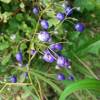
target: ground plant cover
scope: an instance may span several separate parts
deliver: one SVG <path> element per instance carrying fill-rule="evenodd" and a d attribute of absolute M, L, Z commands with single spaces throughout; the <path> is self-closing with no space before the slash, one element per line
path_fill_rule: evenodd
<path fill-rule="evenodd" d="M 0 0 L 0 100 L 100 100 L 100 0 Z"/>

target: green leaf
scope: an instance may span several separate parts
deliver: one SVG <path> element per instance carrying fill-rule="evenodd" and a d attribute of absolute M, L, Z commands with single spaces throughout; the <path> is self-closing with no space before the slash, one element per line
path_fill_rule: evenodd
<path fill-rule="evenodd" d="M 23 72 L 20 76 L 19 82 L 24 82 L 25 80 L 25 76 Z"/>
<path fill-rule="evenodd" d="M 30 73 L 37 77 L 41 80 L 47 83 L 48 84 L 56 91 L 60 94 L 62 91 L 55 83 L 43 76 L 37 73 L 33 72 L 34 73 Z"/>
<path fill-rule="evenodd" d="M 9 27 L 8 25 L 9 32 L 15 33 L 18 29 L 19 26 L 20 28 L 20 24 L 15 18 L 14 16 L 9 22 Z"/>
<path fill-rule="evenodd" d="M 2 62 L 1 61 L 2 65 L 8 64 L 7 63 L 9 62 L 11 55 L 12 54 L 7 54 L 9 55 L 4 56 Z"/>
<path fill-rule="evenodd" d="M 52 25 L 56 26 L 59 22 L 57 19 L 53 18 L 48 20 L 49 24 L 49 27 L 54 26 Z"/>
<path fill-rule="evenodd" d="M 98 41 L 97 41 L 94 43 L 88 46 L 84 51 L 89 51 L 89 52 L 98 54 L 98 53 L 100 49 L 100 40 Z"/>
<path fill-rule="evenodd" d="M 9 47 L 9 43 L 7 42 L 2 42 L 4 43 L 0 43 L 0 50 L 3 50 Z"/>
<path fill-rule="evenodd" d="M 22 1 L 19 6 L 20 6 L 20 8 L 24 9 L 25 7 L 24 3 Z"/>
<path fill-rule="evenodd" d="M 4 13 L 0 13 L 0 20 L 3 20 L 4 24 L 5 23 L 9 20 L 12 13 L 11 12 L 7 12 L 5 11 Z"/>
<path fill-rule="evenodd" d="M 85 44 L 81 46 L 76 50 L 78 54 L 83 54 L 87 52 L 92 53 L 99 54 L 100 46 L 100 36 L 96 36 L 96 37 L 88 40 Z"/>
<path fill-rule="evenodd" d="M 20 13 L 16 15 L 16 20 L 21 21 L 24 19 L 22 14 Z"/>
<path fill-rule="evenodd" d="M 74 40 L 78 38 L 80 34 L 80 32 L 70 32 L 70 35 L 69 33 L 71 40 Z"/>
<path fill-rule="evenodd" d="M 48 6 L 50 4 L 50 0 L 42 0 L 43 4 L 44 5 Z"/>
<path fill-rule="evenodd" d="M 28 97 L 33 96 L 31 97 L 35 99 L 32 100 L 38 100 L 38 98 L 32 91 L 32 86 L 28 87 L 27 86 L 23 86 L 24 91 L 25 91 L 22 95 L 22 99 L 26 100 Z"/>
<path fill-rule="evenodd" d="M 20 46 L 21 49 L 24 50 L 28 47 L 27 46 L 25 43 L 22 43 Z"/>
<path fill-rule="evenodd" d="M 87 79 L 79 81 L 78 81 L 72 84 L 65 88 L 60 97 L 59 100 L 65 100 L 66 97 L 69 96 L 69 95 L 77 90 L 84 89 L 92 89 L 99 90 L 100 92 L 100 81 L 99 80 L 91 79 Z"/>
<path fill-rule="evenodd" d="M 96 5 L 99 9 L 100 7 L 100 0 L 96 0 Z"/>
<path fill-rule="evenodd" d="M 82 12 L 84 9 L 87 9 L 88 11 L 93 10 L 94 10 L 94 9 L 96 5 L 96 4 L 95 0 L 75 0 L 75 2 L 74 2 L 76 6 L 81 7 Z"/>
<path fill-rule="evenodd" d="M 11 0 L 0 0 L 1 2 L 6 3 L 7 3 L 7 4 L 11 2 Z"/>
<path fill-rule="evenodd" d="M 51 18 L 55 18 L 55 12 L 53 11 L 49 11 L 48 13 L 47 11 L 47 16 Z"/>

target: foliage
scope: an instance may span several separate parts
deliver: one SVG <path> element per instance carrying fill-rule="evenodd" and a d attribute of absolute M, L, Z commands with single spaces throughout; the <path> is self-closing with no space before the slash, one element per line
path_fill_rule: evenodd
<path fill-rule="evenodd" d="M 50 100 L 64 100 L 66 96 L 67 98 L 66 100 L 100 100 L 100 93 L 97 91 L 93 91 L 97 89 L 100 90 L 99 81 L 100 77 L 99 73 L 100 73 L 100 22 L 100 0 L 60 0 L 4 0 L 0 0 L 0 100 L 12 100 L 16 99 L 21 100 L 45 100 L 43 99 Z M 48 63 L 43 60 L 43 54 L 45 49 L 49 48 L 51 43 L 60 43 L 64 46 L 62 51 L 57 51 L 57 54 L 62 55 L 70 60 L 71 64 L 71 69 L 65 68 L 61 68 L 57 69 L 56 62 L 52 63 Z M 40 22 L 43 19 L 47 20 L 49 24 L 49 29 L 44 31 L 48 31 L 48 32 L 52 38 L 52 42 L 42 42 L 38 40 L 38 35 L 43 28 L 41 27 Z M 71 17 L 66 16 L 64 20 L 60 21 L 56 18 L 56 13 L 61 12 L 65 12 L 64 8 L 65 4 L 68 5 L 72 5 L 73 9 L 73 13 Z M 82 22 L 85 26 L 84 32 L 77 32 L 73 26 L 78 22 Z M 16 60 L 16 54 L 20 51 L 22 52 L 23 60 L 22 65 Z M 57 74 L 62 73 L 66 76 L 66 80 L 62 81 L 57 80 Z M 14 74 L 17 78 L 17 83 L 11 83 L 10 79 Z M 37 15 L 33 13 L 33 9 L 36 5 L 39 9 L 39 13 Z M 36 53 L 33 55 L 30 54 L 31 50 L 36 50 Z M 74 80 L 69 80 L 70 75 L 74 76 Z M 52 55 L 57 55 L 51 49 Z M 81 89 L 76 92 L 79 88 Z M 74 93 L 71 95 L 69 94 Z M 24 73 L 29 73 L 27 74 Z"/>

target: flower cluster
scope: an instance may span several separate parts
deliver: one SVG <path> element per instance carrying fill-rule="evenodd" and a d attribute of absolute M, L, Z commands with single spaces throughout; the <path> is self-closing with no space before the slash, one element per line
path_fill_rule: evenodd
<path fill-rule="evenodd" d="M 70 61 L 69 59 L 64 57 L 64 56 L 58 54 L 57 52 L 62 50 L 63 49 L 63 45 L 59 42 L 60 43 L 51 43 L 47 48 L 44 52 L 43 50 L 43 55 L 42 59 L 46 62 L 51 63 L 56 62 L 57 66 L 59 66 L 59 68 L 70 68 L 71 64 L 70 66 Z M 39 25 L 40 23 L 40 25 L 42 29 L 43 30 L 39 32 L 37 36 L 38 40 L 42 43 L 43 42 L 44 44 L 44 42 L 48 43 L 51 39 L 51 36 L 49 32 L 48 33 L 49 25 L 48 20 L 44 19 L 41 19 Z M 71 6 L 67 6 L 63 9 L 65 9 L 65 12 L 58 12 L 55 16 L 56 19 L 60 21 L 66 20 L 65 19 L 65 17 L 68 17 L 72 15 L 73 13 L 73 8 Z M 74 26 L 75 30 L 79 32 L 83 32 L 85 27 L 83 23 L 77 22 L 79 23 L 74 24 Z M 23 59 L 22 54 L 20 51 L 16 54 L 16 60 L 20 63 L 22 63 Z M 64 80 L 66 79 L 64 75 L 65 74 L 60 73 L 57 75 L 57 79 L 60 80 Z M 39 8 L 36 6 L 35 6 L 32 11 L 33 11 L 33 13 L 37 16 L 39 13 Z M 16 82 L 17 80 L 18 79 L 14 76 L 11 77 L 11 82 Z M 38 51 L 34 50 L 31 50 L 30 53 L 32 55 L 33 55 Z M 72 80 L 74 79 L 72 75 L 67 78 L 68 79 Z M 27 73 L 24 74 L 27 75 Z"/>

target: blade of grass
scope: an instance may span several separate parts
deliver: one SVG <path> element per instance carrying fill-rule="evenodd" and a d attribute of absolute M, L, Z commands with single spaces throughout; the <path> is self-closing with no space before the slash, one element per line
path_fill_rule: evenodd
<path fill-rule="evenodd" d="M 74 52 L 72 52 L 74 57 L 87 69 L 94 78 L 98 79 L 98 78 L 90 68 L 91 67 L 87 67 L 89 66 L 83 62 Z"/>
<path fill-rule="evenodd" d="M 100 92 L 100 81 L 99 80 L 91 79 L 87 79 L 79 81 L 78 81 L 72 84 L 65 88 L 60 97 L 59 100 L 65 100 L 66 97 L 69 96 L 69 95 L 77 90 L 84 89 L 92 89 L 99 90 Z"/>
<path fill-rule="evenodd" d="M 62 91 L 55 83 L 43 76 L 38 74 L 38 73 L 33 72 L 30 74 L 34 74 L 32 75 L 36 76 L 41 80 L 42 80 L 47 83 L 55 90 L 59 93 L 57 94 L 61 94 Z"/>
<path fill-rule="evenodd" d="M 93 100 L 97 100 L 95 96 L 92 94 L 91 93 L 87 88 L 86 91 L 93 99 Z M 76 93 L 72 93 L 79 99 L 77 100 L 81 100 L 81 97 Z M 69 75 L 72 74 L 72 71 L 65 69 L 66 71 Z M 74 76 L 74 82 L 78 81 L 75 75 Z M 72 84 L 71 82 L 70 84 Z M 66 81 L 66 80 L 65 79 L 65 81 Z M 65 84 L 66 86 L 66 83 Z"/>
<path fill-rule="evenodd" d="M 43 100 L 43 93 L 40 82 L 36 76 L 35 78 L 38 84 L 38 89 L 40 96 L 41 99 L 39 100 Z"/>
<path fill-rule="evenodd" d="M 34 71 L 28 71 L 26 69 L 22 69 L 22 68 L 15 68 L 24 72 L 27 72 L 33 75 L 33 76 L 35 76 L 41 80 L 42 80 L 51 86 L 52 88 L 58 92 L 58 94 L 61 94 L 62 90 L 59 88 L 59 86 L 57 86 L 55 83 L 51 81 L 51 79 L 50 78 L 48 79 L 48 77 L 46 77 L 46 75 L 44 76 L 41 74 Z M 32 84 L 32 80 L 31 77 L 30 78 Z M 30 76 L 30 75 L 29 75 Z"/>

